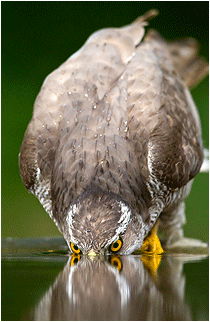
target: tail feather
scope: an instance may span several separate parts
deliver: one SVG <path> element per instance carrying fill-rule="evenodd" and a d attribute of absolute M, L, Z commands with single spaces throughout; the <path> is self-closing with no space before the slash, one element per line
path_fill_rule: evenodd
<path fill-rule="evenodd" d="M 142 16 L 140 16 L 136 19 L 130 24 L 121 28 L 123 31 L 129 34 L 136 46 L 137 45 L 141 42 L 145 32 L 145 28 L 144 27 L 148 25 L 148 21 L 152 19 L 158 15 L 159 14 L 158 10 L 154 9 L 152 9 L 146 13 Z"/>
<path fill-rule="evenodd" d="M 150 29 L 146 36 L 144 40 L 147 41 L 155 40 L 161 42 L 167 46 L 171 60 L 175 68 L 183 81 L 188 88 L 192 88 L 198 84 L 208 73 L 209 69 L 209 65 L 204 58 L 199 56 L 199 43 L 194 38 L 190 38 L 182 39 L 170 42 L 166 42 L 156 30 Z"/>
<path fill-rule="evenodd" d="M 187 39 L 182 39 L 172 42 L 168 42 L 168 46 L 172 61 L 174 66 L 187 87 L 191 88 L 195 86 L 208 74 L 209 66 L 204 58 L 198 56 L 199 52 L 199 44 L 195 39 L 191 38 L 185 38 Z"/>

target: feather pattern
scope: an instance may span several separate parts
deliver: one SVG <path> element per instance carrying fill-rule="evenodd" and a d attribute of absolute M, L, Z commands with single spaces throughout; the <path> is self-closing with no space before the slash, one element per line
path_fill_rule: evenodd
<path fill-rule="evenodd" d="M 208 65 L 203 61 L 199 68 L 206 67 L 199 73 L 195 72 L 181 73 L 185 65 L 182 58 L 187 52 L 182 48 L 193 47 L 193 43 L 168 44 L 154 31 L 148 33 L 143 41 L 145 27 L 148 19 L 156 15 L 156 11 L 152 10 L 129 25 L 121 28 L 111 28 L 98 31 L 91 36 L 80 50 L 47 77 L 35 102 L 33 116 L 26 131 L 20 153 L 20 172 L 26 188 L 37 196 L 68 241 L 76 238 L 70 233 L 73 217 L 69 219 L 73 205 L 78 205 L 78 199 L 90 190 L 95 191 L 99 201 L 102 196 L 97 191 L 110 195 L 121 203 L 121 211 L 117 207 L 116 223 L 124 222 L 124 207 L 128 207 L 126 225 L 134 221 L 133 216 L 141 217 L 140 224 L 144 228 L 139 243 L 155 222 L 169 199 L 177 199 L 182 188 L 199 172 L 203 159 L 203 152 L 199 117 L 189 91 L 184 83 L 191 85 L 190 77 L 198 74 L 204 76 Z M 187 71 L 197 58 L 194 50 L 186 62 Z M 113 240 L 122 230 L 115 228 L 113 233 L 109 237 L 109 241 Z M 179 67 L 180 60 L 184 66 Z"/>

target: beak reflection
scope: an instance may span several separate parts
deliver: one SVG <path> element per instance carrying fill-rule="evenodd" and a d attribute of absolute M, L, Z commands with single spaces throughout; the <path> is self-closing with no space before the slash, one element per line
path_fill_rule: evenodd
<path fill-rule="evenodd" d="M 41 297 L 39 304 L 35 306 L 32 312 L 33 320 L 39 321 L 52 319 L 57 321 L 72 320 L 88 321 L 99 320 L 103 321 L 108 320 L 114 320 L 141 321 L 146 320 L 173 321 L 189 321 L 193 320 L 190 307 L 185 299 L 185 277 L 183 268 L 184 262 L 197 261 L 203 259 L 201 255 L 183 256 L 172 254 L 164 254 L 160 257 L 161 261 L 161 265 L 156 269 L 159 264 L 150 254 L 147 259 L 141 255 L 118 256 L 114 255 L 103 258 L 99 256 L 94 256 L 94 260 L 90 260 L 90 256 L 73 254 L 64 268 L 59 274 L 54 282 L 44 296 Z"/>

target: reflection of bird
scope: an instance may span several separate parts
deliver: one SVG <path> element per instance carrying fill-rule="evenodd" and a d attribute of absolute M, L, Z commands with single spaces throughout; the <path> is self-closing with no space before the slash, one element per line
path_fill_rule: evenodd
<path fill-rule="evenodd" d="M 108 262 L 97 257 L 92 261 L 86 256 L 81 256 L 81 260 L 75 265 L 71 267 L 71 258 L 63 270 L 57 277 L 54 283 L 40 300 L 33 310 L 31 318 L 34 320 L 54 320 L 58 321 L 69 320 L 86 320 L 90 321 L 97 320 L 150 320 L 169 321 L 192 320 L 190 309 L 185 300 L 185 277 L 183 274 L 183 265 L 186 260 L 190 260 L 189 256 L 163 256 L 161 266 L 158 272 L 156 283 L 143 264 L 140 257 L 131 255 L 118 257 L 114 256 L 117 262 L 121 261 L 121 267 L 120 274 L 116 267 L 108 264 Z M 195 261 L 199 257 L 194 256 L 190 259 Z"/>
<path fill-rule="evenodd" d="M 199 117 L 187 86 L 193 85 L 206 75 L 208 67 L 205 61 L 197 56 L 197 44 L 195 40 L 189 39 L 168 44 L 154 31 L 149 32 L 143 40 L 145 22 L 158 13 L 154 9 L 124 28 L 104 29 L 93 34 L 81 49 L 50 75 L 45 81 L 35 103 L 33 116 L 25 134 L 20 153 L 20 170 L 23 181 L 27 189 L 37 197 L 63 234 L 69 246 L 75 253 L 103 252 L 110 247 L 111 251 L 121 253 L 130 253 L 140 248 L 145 237 L 152 228 L 158 217 L 163 240 L 167 245 L 182 237 L 182 226 L 185 217 L 183 201 L 189 193 L 193 178 L 199 171 L 203 158 L 203 152 Z"/>

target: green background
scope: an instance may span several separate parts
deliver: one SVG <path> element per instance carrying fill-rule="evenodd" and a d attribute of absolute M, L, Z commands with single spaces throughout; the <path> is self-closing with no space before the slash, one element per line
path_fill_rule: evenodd
<path fill-rule="evenodd" d="M 33 103 L 46 76 L 56 68 L 81 47 L 88 37 L 96 30 L 107 27 L 119 27 L 129 23 L 137 17 L 153 7 L 159 9 L 160 15 L 150 22 L 150 26 L 156 29 L 167 39 L 183 37 L 195 37 L 201 42 L 201 54 L 208 59 L 208 1 L 188 2 L 106 2 L 22 2 L 6 1 L 2 3 L 2 236 L 22 237 L 27 236 L 59 235 L 58 230 L 35 197 L 27 192 L 20 178 L 18 166 L 18 155 L 20 147 L 27 125 L 31 118 L 32 114 Z M 188 223 L 185 227 L 186 236 L 208 240 L 208 174 L 199 174 L 195 180 L 191 194 L 186 203 L 186 211 L 188 219 Z M 200 114 L 203 131 L 204 144 L 208 148 L 208 77 L 191 92 Z"/>

